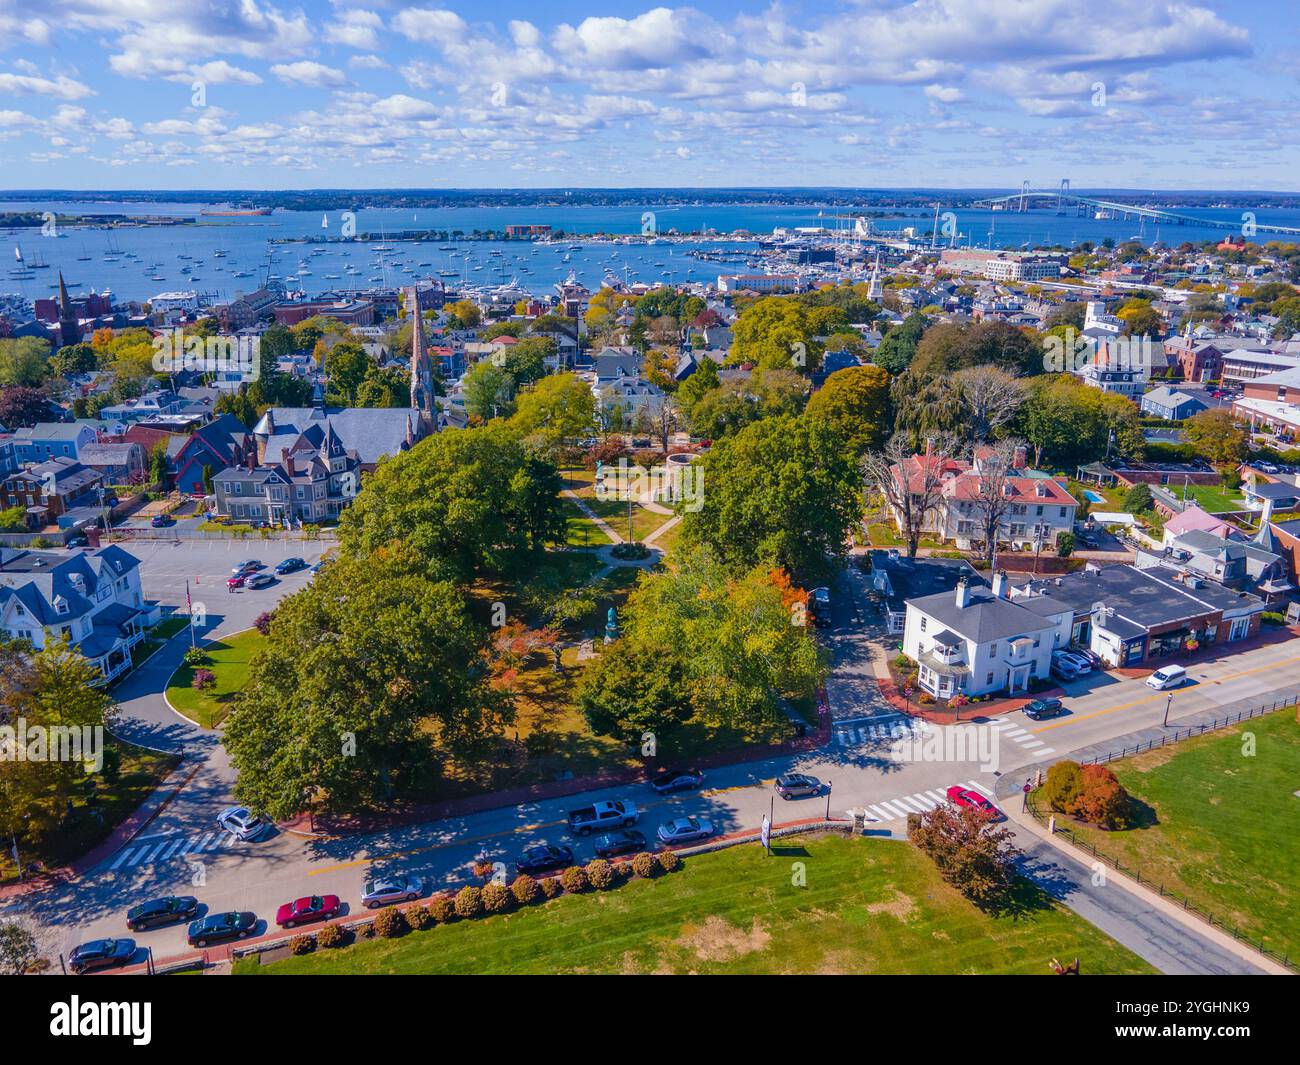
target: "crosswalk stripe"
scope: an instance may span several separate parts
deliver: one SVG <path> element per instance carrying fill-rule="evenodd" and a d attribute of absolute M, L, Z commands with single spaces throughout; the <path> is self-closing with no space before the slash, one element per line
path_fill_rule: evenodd
<path fill-rule="evenodd" d="M 922 805 L 912 797 L 901 797 L 893 801 L 906 807 L 912 812 L 924 812 L 929 808 Z"/>
<path fill-rule="evenodd" d="M 932 796 L 940 803 L 946 802 L 946 794 L 937 790 L 930 790 L 925 794 Z"/>
<path fill-rule="evenodd" d="M 213 837 L 213 832 L 206 833 L 192 849 L 196 853 L 205 849 L 209 841 Z"/>
<path fill-rule="evenodd" d="M 120 854 L 117 859 L 111 867 L 109 871 L 114 871 L 127 862 L 130 857 L 135 853 L 131 847 L 126 847 Z M 141 848 L 141 853 L 148 848 Z"/>
<path fill-rule="evenodd" d="M 868 808 L 879 821 L 886 821 L 894 819 L 894 816 L 882 807 L 877 805 L 873 805 Z"/>
<path fill-rule="evenodd" d="M 881 800 L 880 806 L 888 810 L 892 815 L 891 819 L 905 818 L 910 811 L 905 808 L 896 806 L 893 802 Z"/>
<path fill-rule="evenodd" d="M 916 795 L 908 797 L 913 801 L 922 806 L 922 809 L 926 811 L 933 809 L 939 804 L 924 793 L 917 793 Z"/>
<path fill-rule="evenodd" d="M 155 860 L 160 852 L 169 845 L 169 841 L 166 840 L 156 846 L 144 861 L 147 862 L 151 862 Z"/>
<path fill-rule="evenodd" d="M 978 781 L 969 781 L 966 786 L 974 789 L 990 797 L 993 795 L 993 791 L 979 783 Z"/>
<path fill-rule="evenodd" d="M 179 839 L 174 841 L 171 846 L 160 858 L 164 860 L 171 857 L 177 850 L 184 841 Z"/>
<path fill-rule="evenodd" d="M 1022 745 L 1027 749 L 1032 749 L 1045 746 L 1044 742 L 1037 740 L 1030 740 Z"/>

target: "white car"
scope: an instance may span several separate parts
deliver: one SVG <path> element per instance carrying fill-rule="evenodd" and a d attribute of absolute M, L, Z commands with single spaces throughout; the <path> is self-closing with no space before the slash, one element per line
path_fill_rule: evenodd
<path fill-rule="evenodd" d="M 248 841 L 256 838 L 270 827 L 270 823 L 260 816 L 243 807 L 232 807 L 221 812 L 217 818 L 218 825 L 241 841 Z"/>
<path fill-rule="evenodd" d="M 1079 675 L 1083 675 L 1089 673 L 1094 669 L 1093 664 L 1089 659 L 1082 655 L 1072 651 L 1059 651 L 1060 655 L 1069 662 L 1074 665 Z"/>
<path fill-rule="evenodd" d="M 668 821 L 660 826 L 657 835 L 664 844 L 677 844 L 695 842 L 714 835 L 714 828 L 708 820 L 690 817 Z"/>
<path fill-rule="evenodd" d="M 1181 666 L 1175 664 L 1162 667 L 1146 679 L 1146 685 L 1158 690 L 1164 690 L 1178 687 L 1188 681 L 1186 670 Z"/>

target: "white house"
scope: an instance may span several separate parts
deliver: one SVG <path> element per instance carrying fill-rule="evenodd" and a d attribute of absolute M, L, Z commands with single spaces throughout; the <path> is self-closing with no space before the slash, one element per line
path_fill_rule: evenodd
<path fill-rule="evenodd" d="M 67 633 L 73 646 L 99 669 L 105 682 L 131 669 L 131 649 L 143 638 L 146 625 L 152 623 L 157 607 L 146 604 L 142 596 L 138 559 L 117 546 L 109 546 L 98 550 L 72 553 L 0 549 L 0 629 L 11 639 L 26 639 L 38 650 Z"/>
<path fill-rule="evenodd" d="M 1000 571 L 995 574 L 992 590 L 961 579 L 953 592 L 944 592 L 907 601 L 903 643 L 904 653 L 919 664 L 919 685 L 932 695 L 947 699 L 959 693 L 967 697 L 995 693 L 1017 694 L 1028 690 L 1031 679 L 1049 677 L 1052 651 L 1061 639 L 1061 620 L 1036 613 L 1010 599 L 1006 574 Z M 1069 608 L 1062 608 L 1062 614 L 1073 617 Z"/>

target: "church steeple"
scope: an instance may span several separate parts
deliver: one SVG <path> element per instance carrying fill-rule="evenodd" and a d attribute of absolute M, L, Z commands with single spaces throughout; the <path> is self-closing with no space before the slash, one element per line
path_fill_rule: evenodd
<path fill-rule="evenodd" d="M 412 334 L 410 364 L 410 406 L 419 412 L 422 421 L 429 430 L 435 425 L 435 410 L 432 361 L 428 351 L 420 305 L 418 288 L 413 286 L 406 289 L 406 303 L 412 318 Z"/>
<path fill-rule="evenodd" d="M 61 270 L 58 277 L 58 302 L 61 343 L 65 346 L 78 343 L 81 338 L 80 324 L 69 295 Z"/>

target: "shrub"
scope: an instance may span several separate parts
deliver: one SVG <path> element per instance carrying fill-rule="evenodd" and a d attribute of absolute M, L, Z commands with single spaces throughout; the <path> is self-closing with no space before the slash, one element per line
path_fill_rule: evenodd
<path fill-rule="evenodd" d="M 612 863 L 612 869 L 614 877 L 616 881 L 624 881 L 629 879 L 634 875 L 629 861 Z"/>
<path fill-rule="evenodd" d="M 1262 614 L 1261 620 L 1262 624 L 1274 626 L 1281 626 L 1285 624 L 1285 616 L 1279 612 L 1267 611 Z"/>
<path fill-rule="evenodd" d="M 409 931 L 409 925 L 405 914 L 397 908 L 389 908 L 380 911 L 375 918 L 374 927 L 376 934 L 385 938 L 394 938 L 402 935 Z"/>
<path fill-rule="evenodd" d="M 1059 557 L 1066 558 L 1072 554 L 1076 546 L 1076 540 L 1075 535 L 1071 532 L 1066 531 L 1059 534 L 1057 541 L 1057 553 Z"/>
<path fill-rule="evenodd" d="M 444 895 L 432 899 L 426 908 L 431 918 L 439 924 L 447 924 L 454 918 L 455 914 L 454 904 L 452 899 Z"/>
<path fill-rule="evenodd" d="M 482 906 L 487 913 L 492 914 L 504 912 L 509 909 L 514 897 L 507 887 L 499 883 L 494 882 L 487 885 L 482 889 L 481 896 Z"/>
<path fill-rule="evenodd" d="M 588 888 L 588 880 L 586 874 L 582 868 L 577 866 L 570 866 L 562 871 L 559 878 L 561 885 L 566 893 L 580 893 Z"/>
<path fill-rule="evenodd" d="M 185 664 L 194 667 L 205 665 L 209 661 L 209 657 L 207 653 L 204 649 L 197 647 L 191 647 L 184 652 L 183 660 Z"/>
<path fill-rule="evenodd" d="M 346 939 L 346 934 L 340 926 L 334 925 L 326 925 L 319 930 L 316 935 L 317 945 L 322 948 L 333 948 L 342 946 Z"/>
<path fill-rule="evenodd" d="M 648 852 L 640 852 L 634 856 L 630 864 L 631 868 L 638 877 L 647 878 L 653 878 L 660 870 L 660 866 L 654 855 Z"/>
<path fill-rule="evenodd" d="M 273 616 L 273 612 L 263 612 L 254 620 L 254 627 L 261 635 L 266 636 L 269 632 Z"/>
<path fill-rule="evenodd" d="M 435 922 L 427 907 L 418 905 L 407 908 L 404 912 L 410 927 L 415 930 L 425 930 L 433 926 Z"/>
<path fill-rule="evenodd" d="M 354 928 L 354 932 L 358 938 L 369 940 L 375 938 L 375 927 L 373 921 L 368 921 Z"/>
<path fill-rule="evenodd" d="M 1071 812 L 1074 816 L 1108 830 L 1122 829 L 1128 826 L 1130 819 L 1130 798 L 1111 770 L 1102 765 L 1089 765 L 1082 768 L 1082 789 Z"/>
<path fill-rule="evenodd" d="M 205 668 L 201 668 L 194 671 L 192 679 L 192 686 L 196 689 L 201 691 L 210 689 L 216 685 L 216 677 L 213 671 Z"/>
<path fill-rule="evenodd" d="M 558 877 L 549 877 L 540 881 L 539 885 L 543 895 L 547 899 L 552 899 L 560 895 L 563 891 L 563 886 Z"/>
<path fill-rule="evenodd" d="M 1059 812 L 1067 813 L 1071 811 L 1082 789 L 1083 781 L 1081 767 L 1076 761 L 1064 760 L 1054 764 L 1049 768 L 1044 785 L 1044 797 L 1050 807 Z"/>
<path fill-rule="evenodd" d="M 671 873 L 680 868 L 681 860 L 679 856 L 674 852 L 670 850 L 664 850 L 657 855 L 657 860 L 661 870 L 665 873 Z"/>
<path fill-rule="evenodd" d="M 316 945 L 316 941 L 311 935 L 299 934 L 291 938 L 288 945 L 291 953 L 295 955 L 304 955 L 314 951 Z"/>
<path fill-rule="evenodd" d="M 607 860 L 597 858 L 588 863 L 585 869 L 587 879 L 591 886 L 599 890 L 605 890 L 613 885 L 615 876 L 612 866 Z"/>
<path fill-rule="evenodd" d="M 482 889 L 468 884 L 458 892 L 454 899 L 454 910 L 457 916 L 466 919 L 474 918 L 483 915 L 483 894 Z"/>
<path fill-rule="evenodd" d="M 473 868 L 473 872 L 475 876 L 485 880 L 489 879 L 494 875 L 495 869 L 494 863 L 485 859 L 480 859 L 475 861 Z"/>
<path fill-rule="evenodd" d="M 521 874 L 515 878 L 510 887 L 510 891 L 518 904 L 523 905 L 532 904 L 542 897 L 542 889 L 534 878 L 526 874 Z"/>

